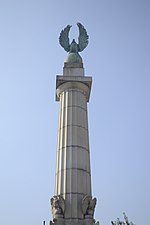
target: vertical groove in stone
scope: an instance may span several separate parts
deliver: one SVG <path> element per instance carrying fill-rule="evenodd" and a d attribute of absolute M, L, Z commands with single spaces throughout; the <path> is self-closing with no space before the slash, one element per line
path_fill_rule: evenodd
<path fill-rule="evenodd" d="M 67 162 L 67 149 L 66 144 L 67 146 L 66 140 L 67 142 L 67 137 L 68 133 L 67 135 L 68 130 L 66 129 L 68 117 L 68 112 L 67 108 L 68 102 L 68 93 L 66 92 L 64 92 L 65 98 L 65 103 L 63 107 L 65 106 L 65 109 L 61 109 L 65 111 L 65 123 L 64 125 L 65 129 L 64 127 L 65 131 L 65 139 L 64 137 L 65 141 L 64 139 L 65 143 L 64 146 L 65 146 L 64 150 L 65 154 L 64 168 L 66 168 Z M 67 190 L 66 182 L 67 182 L 66 178 L 67 174 L 66 170 L 64 170 L 64 185 L 63 183 L 64 188 L 62 192 L 64 193 L 64 197 L 65 199 L 66 188 Z"/>

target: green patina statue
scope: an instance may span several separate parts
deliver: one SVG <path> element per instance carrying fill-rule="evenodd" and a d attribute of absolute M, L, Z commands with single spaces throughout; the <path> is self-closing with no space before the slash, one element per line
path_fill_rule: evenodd
<path fill-rule="evenodd" d="M 88 43 L 89 36 L 87 34 L 86 30 L 82 24 L 81 23 L 77 23 L 77 25 L 79 29 L 78 45 L 75 40 L 74 38 L 71 43 L 70 45 L 69 41 L 69 37 L 68 37 L 71 26 L 72 27 L 71 25 L 67 25 L 61 32 L 60 34 L 59 41 L 60 45 L 65 49 L 65 51 L 69 52 L 69 53 L 65 61 L 67 63 L 82 63 L 82 59 L 78 52 L 80 52 L 84 50 L 87 47 Z"/>

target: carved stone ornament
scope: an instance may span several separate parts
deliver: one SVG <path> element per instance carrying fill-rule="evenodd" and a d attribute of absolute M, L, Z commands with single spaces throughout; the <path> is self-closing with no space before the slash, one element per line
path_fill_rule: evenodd
<path fill-rule="evenodd" d="M 59 215 L 62 216 L 64 215 L 65 206 L 65 202 L 64 198 L 60 195 L 56 196 L 53 196 L 50 201 L 51 201 L 51 205 L 52 209 L 53 218 L 59 217 Z"/>
<path fill-rule="evenodd" d="M 93 216 L 94 214 L 96 203 L 97 199 L 96 201 L 96 198 L 91 199 L 93 198 L 92 197 L 87 195 L 83 198 L 82 203 L 82 211 L 84 215 L 84 216 L 89 215 Z"/>

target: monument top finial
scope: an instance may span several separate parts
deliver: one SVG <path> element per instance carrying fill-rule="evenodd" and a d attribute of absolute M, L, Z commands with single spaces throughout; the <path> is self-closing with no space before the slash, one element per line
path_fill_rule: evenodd
<path fill-rule="evenodd" d="M 71 25 L 67 25 L 61 32 L 60 34 L 59 41 L 60 45 L 65 49 L 65 51 L 69 52 L 69 53 L 65 61 L 65 63 L 82 63 L 82 59 L 78 52 L 80 52 L 84 50 L 87 47 L 88 43 L 89 35 L 88 37 L 87 32 L 83 25 L 81 23 L 77 23 L 77 25 L 79 29 L 78 45 L 75 40 L 74 38 L 71 43 L 70 45 L 69 40 L 69 32 L 71 27 L 72 27 Z"/>

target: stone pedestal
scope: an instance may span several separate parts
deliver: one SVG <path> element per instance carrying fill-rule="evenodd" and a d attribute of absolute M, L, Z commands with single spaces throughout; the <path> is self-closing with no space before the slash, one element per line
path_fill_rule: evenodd
<path fill-rule="evenodd" d="M 55 195 L 51 200 L 54 223 L 60 225 L 75 225 L 79 224 L 84 225 L 92 225 L 93 221 L 93 217 L 96 199 L 92 199 L 91 182 L 90 156 L 89 147 L 88 125 L 87 104 L 89 100 L 92 81 L 92 77 L 85 77 L 83 65 L 82 63 L 64 63 L 63 76 L 57 76 L 56 83 L 56 100 L 60 102 L 59 120 L 57 152 L 56 169 L 56 174 Z M 58 215 L 62 215 L 63 219 L 58 216 Z"/>

